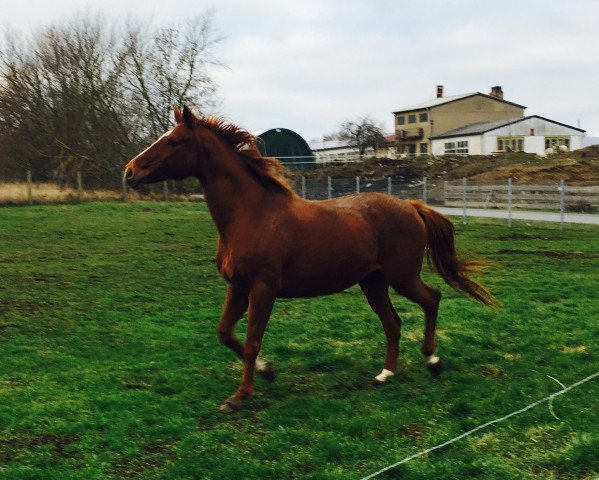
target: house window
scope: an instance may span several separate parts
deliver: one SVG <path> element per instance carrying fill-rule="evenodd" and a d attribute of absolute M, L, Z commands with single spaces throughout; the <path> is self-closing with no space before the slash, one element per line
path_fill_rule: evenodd
<path fill-rule="evenodd" d="M 398 116 L 397 119 L 397 124 L 400 125 L 404 125 L 405 123 L 405 117 L 403 116 Z"/>
<path fill-rule="evenodd" d="M 419 116 L 419 121 L 422 122 L 427 122 L 428 120 L 428 114 L 426 113 L 421 113 Z"/>
<path fill-rule="evenodd" d="M 523 147 L 524 139 L 521 135 L 516 137 L 497 137 L 497 151 L 504 152 L 521 152 L 525 149 Z"/>
<path fill-rule="evenodd" d="M 419 151 L 421 155 L 427 155 L 428 153 L 428 144 L 426 143 L 420 143 L 419 147 Z"/>
<path fill-rule="evenodd" d="M 469 155 L 469 141 L 459 141 L 457 142 L 448 142 L 444 143 L 444 154 Z"/>
<path fill-rule="evenodd" d="M 569 148 L 570 146 L 570 138 L 567 136 L 554 136 L 550 137 L 545 137 L 545 148 L 549 148 L 551 147 L 563 145 Z"/>
<path fill-rule="evenodd" d="M 417 118 L 415 114 L 410 114 L 412 115 L 408 115 L 408 123 L 416 123 L 416 118 Z"/>
<path fill-rule="evenodd" d="M 415 155 L 416 153 L 416 144 L 409 144 L 408 147 L 408 151 L 410 155 Z"/>

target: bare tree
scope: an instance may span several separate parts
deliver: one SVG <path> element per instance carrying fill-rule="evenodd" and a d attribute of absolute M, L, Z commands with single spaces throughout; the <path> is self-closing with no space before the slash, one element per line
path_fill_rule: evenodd
<path fill-rule="evenodd" d="M 74 173 L 80 168 L 91 182 L 106 185 L 118 183 L 118 175 L 125 161 L 146 142 L 169 127 L 172 106 L 184 103 L 206 106 L 214 102 L 216 88 L 209 74 L 208 66 L 218 64 L 211 50 L 220 40 L 213 32 L 212 15 L 208 13 L 181 26 L 140 29 L 129 23 L 112 23 L 102 16 L 77 15 L 68 20 L 47 26 L 29 36 L 7 32 L 0 51 L 0 171 L 5 176 L 22 176 L 26 167 L 42 173 L 45 179 L 66 183 L 74 178 Z"/>
<path fill-rule="evenodd" d="M 213 48 L 223 39 L 215 33 L 213 25 L 213 12 L 209 10 L 205 15 L 193 18 L 182 25 L 172 25 L 148 32 L 141 24 L 129 26 L 125 42 L 124 61 L 126 68 L 125 78 L 132 95 L 138 98 L 147 118 L 151 120 L 151 135 L 155 136 L 165 131 L 171 125 L 172 105 L 193 104 L 199 112 L 207 110 L 214 105 L 216 87 L 207 69 L 213 65 L 221 65 L 214 56 Z"/>
<path fill-rule="evenodd" d="M 340 124 L 340 129 L 338 133 L 338 138 L 345 141 L 349 144 L 358 148 L 361 158 L 369 147 L 375 149 L 379 148 L 384 145 L 385 139 L 382 128 L 366 115 L 355 120 L 348 120 Z"/>

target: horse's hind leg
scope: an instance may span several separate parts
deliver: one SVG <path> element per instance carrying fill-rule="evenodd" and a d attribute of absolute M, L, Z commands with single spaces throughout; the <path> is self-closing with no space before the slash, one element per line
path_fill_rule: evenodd
<path fill-rule="evenodd" d="M 437 289 L 430 287 L 417 278 L 415 281 L 402 283 L 393 285 L 398 294 L 403 295 L 411 301 L 418 304 L 423 308 L 425 316 L 425 321 L 424 338 L 422 348 L 422 352 L 425 357 L 426 365 L 430 372 L 435 375 L 441 372 L 442 367 L 440 359 L 435 353 L 436 347 L 435 334 L 439 303 L 441 298 L 441 294 Z"/>
<path fill-rule="evenodd" d="M 388 285 L 380 272 L 376 272 L 366 277 L 360 282 L 360 286 L 365 295 L 370 306 L 380 319 L 386 336 L 386 355 L 385 366 L 381 373 L 375 377 L 375 383 L 383 383 L 393 376 L 397 366 L 399 351 L 399 342 L 401 330 L 401 320 L 394 310 L 388 295 Z"/>

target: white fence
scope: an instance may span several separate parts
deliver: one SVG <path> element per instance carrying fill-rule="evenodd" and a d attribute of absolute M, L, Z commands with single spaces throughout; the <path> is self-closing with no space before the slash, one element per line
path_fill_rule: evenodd
<path fill-rule="evenodd" d="M 591 213 L 599 210 L 599 186 L 567 186 L 563 180 L 556 184 L 532 185 L 514 185 L 511 178 L 504 184 L 498 184 L 486 185 L 469 183 L 465 177 L 460 183 L 445 181 L 444 186 L 444 206 L 449 207 L 461 207 L 463 211 L 463 222 L 467 223 L 467 208 L 502 209 L 507 212 L 508 227 L 512 225 L 512 213 L 514 209 L 559 211 L 561 228 L 563 228 L 565 211 Z"/>
<path fill-rule="evenodd" d="M 444 182 L 444 206 L 462 207 L 465 203 L 468 207 L 479 208 L 520 208 L 524 209 L 590 211 L 599 209 L 599 185 L 587 186 L 569 186 L 563 181 L 554 184 L 524 185 L 513 184 L 510 178 L 504 184 L 480 184 L 468 182 L 465 178 L 458 182 Z"/>

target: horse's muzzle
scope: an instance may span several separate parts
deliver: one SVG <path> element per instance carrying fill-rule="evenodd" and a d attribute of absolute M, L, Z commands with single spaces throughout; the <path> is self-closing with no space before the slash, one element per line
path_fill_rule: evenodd
<path fill-rule="evenodd" d="M 136 189 L 141 185 L 144 183 L 138 178 L 134 178 L 134 174 L 132 169 L 130 168 L 126 168 L 124 174 L 124 178 L 127 185 L 128 186 L 132 188 Z"/>

